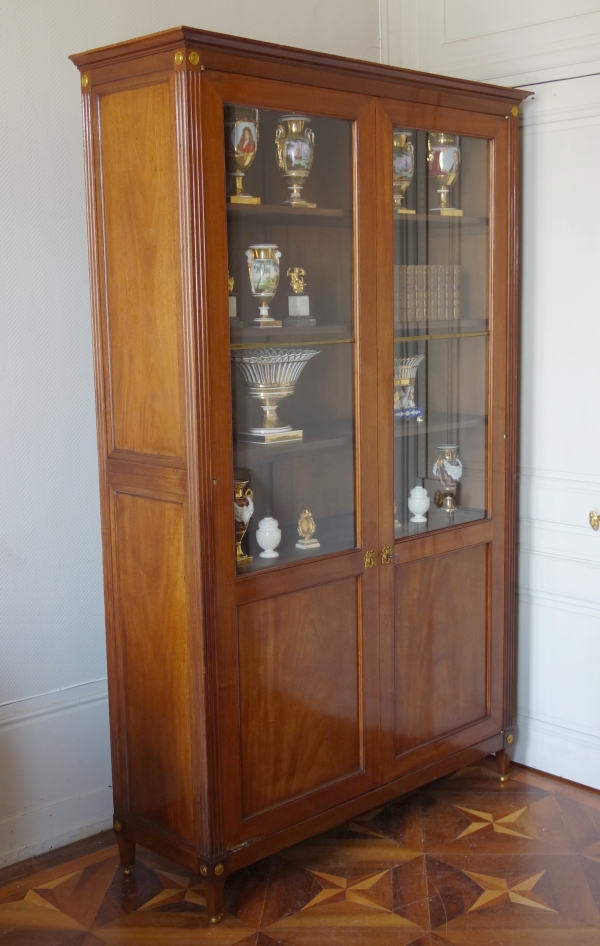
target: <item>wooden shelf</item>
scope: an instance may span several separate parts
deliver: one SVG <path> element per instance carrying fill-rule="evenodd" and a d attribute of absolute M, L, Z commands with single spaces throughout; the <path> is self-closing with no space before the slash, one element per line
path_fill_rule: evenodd
<path fill-rule="evenodd" d="M 414 523 L 410 521 L 410 514 L 400 523 L 400 528 L 395 527 L 395 543 L 410 536 L 426 533 L 458 525 L 485 519 L 486 515 L 484 510 L 458 506 L 452 516 L 445 511 L 434 506 L 433 495 L 430 495 L 431 503 L 427 516 L 427 523 Z"/>
<path fill-rule="evenodd" d="M 414 330 L 422 333 L 433 334 L 439 329 L 440 333 L 445 333 L 449 331 L 470 331 L 487 330 L 488 324 L 487 319 L 464 319 L 434 320 L 428 320 L 394 321 L 394 335 L 404 335 L 406 330 L 410 331 Z"/>
<path fill-rule="evenodd" d="M 459 421 L 451 423 L 444 421 L 429 423 L 425 421 L 419 424 L 416 420 L 394 419 L 394 437 L 399 438 L 415 436 L 420 432 L 424 432 L 431 434 L 477 427 L 485 427 L 487 420 L 486 415 L 472 415 Z"/>
<path fill-rule="evenodd" d="M 321 344 L 326 341 L 345 341 L 349 342 L 353 341 L 348 325 L 330 324 L 324 324 L 312 326 L 288 326 L 284 325 L 280 328 L 270 330 L 252 326 L 237 327 L 231 328 L 231 347 L 246 347 L 252 345 L 263 344 L 268 347 L 283 342 L 289 343 L 294 342 Z"/>
<path fill-rule="evenodd" d="M 488 217 L 466 216 L 443 216 L 434 213 L 426 214 L 417 213 L 415 214 L 394 214 L 394 223 L 398 224 L 402 222 L 413 222 L 428 223 L 429 225 L 444 226 L 452 225 L 457 223 L 466 226 L 487 226 L 489 222 Z"/>
<path fill-rule="evenodd" d="M 256 527 L 261 513 L 251 520 L 249 540 L 250 552 L 253 556 L 253 562 L 245 567 L 237 570 L 237 579 L 268 569 L 289 563 L 306 563 L 316 558 L 342 551 L 348 551 L 355 548 L 355 529 L 354 516 L 350 514 L 334 516 L 316 521 L 317 530 L 315 536 L 321 543 L 320 548 L 301 550 L 295 548 L 298 536 L 296 524 L 282 526 L 282 539 L 278 549 L 279 559 L 260 559 L 260 549 L 255 538 Z"/>
<path fill-rule="evenodd" d="M 489 331 L 489 325 L 486 319 L 454 319 L 452 320 L 427 320 L 394 322 L 394 339 L 397 344 L 399 339 L 406 343 L 408 336 L 414 334 L 408 341 L 430 340 L 438 336 L 442 339 L 449 335 L 460 336 L 487 335 Z"/>
<path fill-rule="evenodd" d="M 317 439 L 311 439 L 310 432 L 305 431 L 305 435 L 302 440 L 288 441 L 283 441 L 279 443 L 259 444 L 236 441 L 234 445 L 235 467 L 244 467 L 272 462 L 281 458 L 287 458 L 291 456 L 341 448 L 346 447 L 352 443 L 352 437 L 349 435 Z"/>
<path fill-rule="evenodd" d="M 246 217 L 255 221 L 258 219 L 264 222 L 285 224 L 296 223 L 313 226 L 318 225 L 334 225 L 351 226 L 351 216 L 340 209 L 318 207 L 314 208 L 302 207 L 294 207 L 290 205 L 246 204 L 235 204 L 227 203 L 227 215 L 240 218 Z"/>

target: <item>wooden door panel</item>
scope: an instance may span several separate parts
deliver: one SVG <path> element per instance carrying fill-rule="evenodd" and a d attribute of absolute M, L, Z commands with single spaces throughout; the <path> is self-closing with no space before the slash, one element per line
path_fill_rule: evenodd
<path fill-rule="evenodd" d="M 401 565 L 396 568 L 395 656 L 394 661 L 395 714 L 394 749 L 397 757 L 481 720 L 487 714 L 488 612 L 488 546 L 475 546 Z"/>
<path fill-rule="evenodd" d="M 241 715 L 242 805 L 244 818 L 359 772 L 363 755 L 359 690 L 359 670 L 361 663 L 361 644 L 358 633 L 358 603 L 356 578 L 348 579 L 241 606 L 238 611 L 239 682 Z"/>
<path fill-rule="evenodd" d="M 171 131 L 173 93 L 170 82 L 165 82 L 104 94 L 100 98 L 101 142 L 99 160 L 104 182 L 102 213 L 106 273 L 105 304 L 107 314 L 108 396 L 108 449 L 182 459 L 184 450 L 181 393 L 181 292 L 179 272 L 178 176 L 176 143 Z"/>
<path fill-rule="evenodd" d="M 187 606 L 184 561 L 184 508 L 182 503 L 117 492 L 112 499 L 117 552 L 115 564 L 115 583 L 119 618 L 116 642 L 119 686 L 125 712 L 122 749 L 127 763 L 121 769 L 127 772 L 126 811 L 152 821 L 186 839 L 193 839 L 195 828 L 191 774 L 190 697 L 188 678 Z"/>

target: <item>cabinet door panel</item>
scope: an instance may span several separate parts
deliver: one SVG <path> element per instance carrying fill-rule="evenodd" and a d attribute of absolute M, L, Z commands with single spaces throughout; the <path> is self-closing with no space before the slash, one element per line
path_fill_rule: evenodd
<path fill-rule="evenodd" d="M 507 358 L 509 158 L 507 123 L 484 115 L 384 102 L 379 111 L 379 310 L 380 526 L 381 544 L 394 547 L 396 567 L 382 576 L 382 686 L 383 747 L 388 778 L 395 778 L 500 733 L 504 725 L 507 616 L 505 542 L 507 504 L 507 393 L 513 369 Z"/>
<path fill-rule="evenodd" d="M 238 615 L 243 813 L 245 817 L 357 772 L 361 767 L 362 749 L 359 697 L 360 642 L 358 637 L 357 590 L 355 578 L 241 606 Z"/>
<path fill-rule="evenodd" d="M 379 780 L 376 755 L 378 716 L 378 569 L 365 566 L 365 551 L 377 551 L 377 347 L 372 315 L 376 295 L 375 222 L 375 106 L 372 100 L 284 83 L 206 72 L 203 82 L 204 149 L 206 213 L 213 236 L 208 246 L 207 303 L 211 320 L 211 387 L 214 393 L 213 455 L 215 459 L 216 506 L 219 720 L 225 844 L 233 846 L 289 827 L 373 788 Z M 232 423 L 222 423 L 226 403 Z"/>
<path fill-rule="evenodd" d="M 486 715 L 487 619 L 487 546 L 469 548 L 396 567 L 395 666 L 395 755 L 398 756 L 477 721 Z"/>

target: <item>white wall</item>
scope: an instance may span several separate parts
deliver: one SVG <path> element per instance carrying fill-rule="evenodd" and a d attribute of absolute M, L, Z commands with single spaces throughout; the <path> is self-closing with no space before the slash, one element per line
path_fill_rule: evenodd
<path fill-rule="evenodd" d="M 501 4 L 469 0 L 382 0 L 382 20 L 388 31 L 383 54 L 394 64 L 464 77 L 533 88 L 536 97 L 523 106 L 522 403 L 521 409 L 518 736 L 515 759 L 534 767 L 600 788 L 600 535 L 588 527 L 589 510 L 600 511 L 600 329 L 598 279 L 600 264 L 600 191 L 594 176 L 594 157 L 600 149 L 600 75 L 574 78 L 589 73 L 600 73 L 600 4 L 581 0 L 505 0 Z"/>
<path fill-rule="evenodd" d="M 72 53 L 183 24 L 367 59 L 380 58 L 377 0 L 314 0 L 299 6 L 296 0 L 221 0 L 126 0 L 2 0 L 0 7 L 0 497 L 1 504 L 0 629 L 0 864 L 86 835 L 110 824 L 111 802 L 106 695 L 101 560 L 79 87 L 78 73 L 66 57 Z"/>
<path fill-rule="evenodd" d="M 600 4 L 591 0 L 503 0 L 499 3 L 491 0 L 380 0 L 383 33 L 382 44 L 385 61 L 395 65 L 459 77 L 516 86 L 597 72 L 600 61 Z"/>

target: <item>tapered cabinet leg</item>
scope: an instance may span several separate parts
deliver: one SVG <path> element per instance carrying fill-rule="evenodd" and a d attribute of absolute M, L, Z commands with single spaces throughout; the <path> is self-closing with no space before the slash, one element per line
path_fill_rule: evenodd
<path fill-rule="evenodd" d="M 206 908 L 210 918 L 210 922 L 214 924 L 218 923 L 224 918 L 223 903 L 224 879 L 220 878 L 208 879 L 203 876 L 203 884 L 206 900 Z"/>
<path fill-rule="evenodd" d="M 508 751 L 505 749 L 500 749 L 495 754 L 496 763 L 501 783 L 507 781 L 509 777 L 511 760 Z"/>
<path fill-rule="evenodd" d="M 136 843 L 128 839 L 117 833 L 116 835 L 119 852 L 120 862 L 123 869 L 123 873 L 127 876 L 132 873 L 135 861 L 135 855 Z"/>

